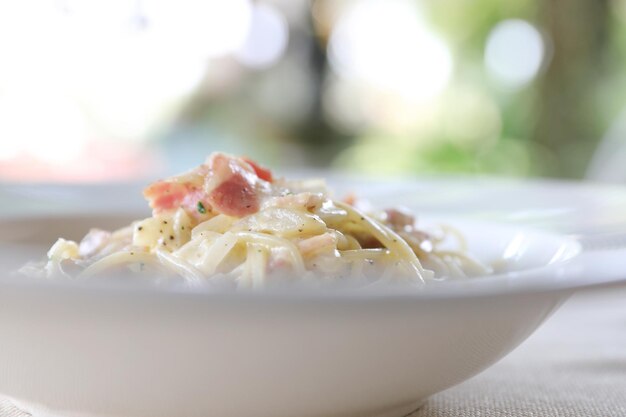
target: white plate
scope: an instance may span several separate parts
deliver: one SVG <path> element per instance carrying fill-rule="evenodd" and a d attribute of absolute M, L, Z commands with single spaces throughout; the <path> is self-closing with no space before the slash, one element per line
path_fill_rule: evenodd
<path fill-rule="evenodd" d="M 177 415 L 235 417 L 338 417 L 403 416 L 419 406 L 427 396 L 467 379 L 497 361 L 529 336 L 576 288 L 621 281 L 614 268 L 598 267 L 598 257 L 604 256 L 602 266 L 621 258 L 619 253 L 581 256 L 578 243 L 560 236 L 519 227 L 450 219 L 468 238 L 471 251 L 485 261 L 495 260 L 514 245 L 509 261 L 513 272 L 498 276 L 432 286 L 423 291 L 396 288 L 378 292 L 331 292 L 213 293 L 97 283 L 0 280 L 0 391 L 39 415 L 169 417 Z M 105 217 L 82 212 L 82 217 L 38 214 L 22 215 L 22 221 L 7 213 L 0 221 L 4 241 L 46 245 L 59 234 L 77 238 L 90 225 L 110 226 L 126 221 L 123 216 Z M 5 245 L 3 256 L 11 253 Z"/>

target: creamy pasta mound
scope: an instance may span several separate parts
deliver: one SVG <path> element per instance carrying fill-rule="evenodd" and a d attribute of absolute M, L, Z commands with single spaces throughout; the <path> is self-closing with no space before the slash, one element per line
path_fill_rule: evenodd
<path fill-rule="evenodd" d="M 202 165 L 186 173 L 153 183 L 143 191 L 153 215 L 113 232 L 93 228 L 79 243 L 61 238 L 50 248 L 45 262 L 26 265 L 20 270 L 25 275 L 49 278 L 68 278 L 77 279 L 122 273 L 132 276 L 140 275 L 182 280 L 187 283 L 227 282 L 238 288 L 258 288 L 268 284 L 289 281 L 330 282 L 405 282 L 421 285 L 431 280 L 467 277 L 488 274 L 490 269 L 467 254 L 463 238 L 452 229 L 444 227 L 427 231 L 418 229 L 415 218 L 408 210 L 397 208 L 366 212 L 361 201 L 349 197 L 341 201 L 334 199 L 322 180 L 292 181 L 274 177 L 271 171 L 247 158 L 213 152 Z"/>

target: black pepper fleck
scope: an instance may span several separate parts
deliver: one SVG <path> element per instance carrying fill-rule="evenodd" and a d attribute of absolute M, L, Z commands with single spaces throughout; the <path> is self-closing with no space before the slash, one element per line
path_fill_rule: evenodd
<path fill-rule="evenodd" d="M 137 229 L 138 231 L 142 231 L 143 229 L 142 225 L 141 227 L 140 225 Z"/>
<path fill-rule="evenodd" d="M 303 232 L 303 229 L 299 228 L 301 229 L 298 229 L 298 232 Z"/>
<path fill-rule="evenodd" d="M 172 235 L 171 234 L 169 238 L 171 239 L 169 240 L 174 240 L 174 236 Z"/>

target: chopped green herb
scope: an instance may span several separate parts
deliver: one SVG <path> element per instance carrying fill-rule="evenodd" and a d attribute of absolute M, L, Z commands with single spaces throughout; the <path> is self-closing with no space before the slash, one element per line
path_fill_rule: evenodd
<path fill-rule="evenodd" d="M 204 214 L 206 213 L 206 209 L 204 205 L 200 200 L 197 204 L 197 209 L 199 213 Z"/>

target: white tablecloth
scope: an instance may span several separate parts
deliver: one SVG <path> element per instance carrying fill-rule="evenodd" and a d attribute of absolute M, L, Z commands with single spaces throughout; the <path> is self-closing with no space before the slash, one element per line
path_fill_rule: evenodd
<path fill-rule="evenodd" d="M 475 378 L 430 398 L 424 407 L 410 417 L 537 417 L 550 416 L 573 417 L 607 416 L 626 417 L 626 289 L 577 294 L 569 301 L 543 326 L 520 347 L 500 362 Z M 0 398 L 0 417 L 28 417 L 9 402 Z"/>

